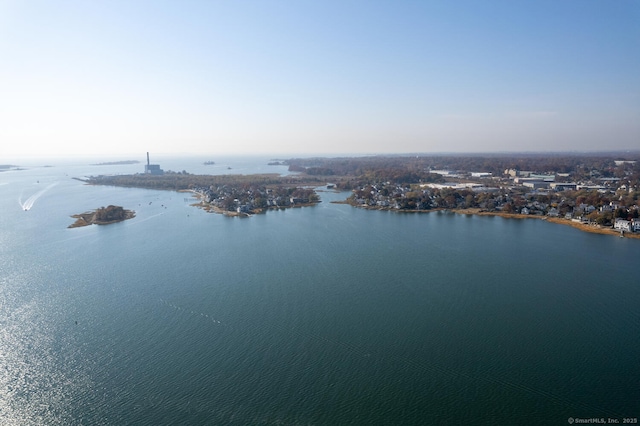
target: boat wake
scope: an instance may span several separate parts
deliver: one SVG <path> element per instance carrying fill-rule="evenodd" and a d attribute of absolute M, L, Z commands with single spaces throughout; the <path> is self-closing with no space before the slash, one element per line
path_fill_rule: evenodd
<path fill-rule="evenodd" d="M 154 218 L 160 216 L 164 214 L 165 213 L 158 213 L 140 220 L 138 220 L 134 223 L 137 224 L 138 224 Z"/>
<path fill-rule="evenodd" d="M 28 198 L 23 202 L 22 200 L 22 196 L 20 196 L 18 201 L 23 210 L 27 211 L 31 209 L 37 200 L 46 192 L 58 184 L 58 182 L 54 182 L 38 192 L 34 194 Z"/>

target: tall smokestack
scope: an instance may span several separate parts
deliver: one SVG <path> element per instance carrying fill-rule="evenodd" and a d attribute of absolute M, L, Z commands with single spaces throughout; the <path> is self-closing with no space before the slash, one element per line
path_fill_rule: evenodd
<path fill-rule="evenodd" d="M 149 152 L 147 152 L 147 165 L 151 164 L 150 163 L 149 156 Z"/>

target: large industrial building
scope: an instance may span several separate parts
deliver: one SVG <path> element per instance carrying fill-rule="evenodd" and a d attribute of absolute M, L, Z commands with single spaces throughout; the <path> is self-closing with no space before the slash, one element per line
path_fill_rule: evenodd
<path fill-rule="evenodd" d="M 154 164 L 150 164 L 149 156 L 149 152 L 147 152 L 147 163 L 145 166 L 145 173 L 148 174 L 157 175 L 161 175 L 165 172 L 160 168 L 160 165 Z"/>

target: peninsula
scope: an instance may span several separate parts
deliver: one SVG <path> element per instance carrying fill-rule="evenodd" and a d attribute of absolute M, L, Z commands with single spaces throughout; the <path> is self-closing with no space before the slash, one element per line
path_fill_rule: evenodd
<path fill-rule="evenodd" d="M 238 175 L 195 175 L 184 172 L 167 172 L 162 175 L 141 174 L 129 175 L 98 176 L 85 179 L 78 179 L 90 184 L 119 186 L 191 192 L 201 200 L 193 205 L 199 207 L 209 212 L 224 214 L 228 216 L 247 216 L 267 211 L 286 208 L 312 206 L 320 201 L 318 194 L 311 188 L 322 185 L 323 181 L 316 177 L 300 176 L 280 176 L 276 174 Z"/>
<path fill-rule="evenodd" d="M 100 225 L 105 225 L 120 222 L 135 217 L 135 212 L 130 210 L 126 210 L 119 206 L 110 205 L 106 207 L 102 207 L 91 212 L 87 212 L 80 214 L 73 215 L 70 217 L 77 218 L 76 222 L 69 226 L 68 228 L 73 228 L 91 225 L 93 224 Z"/>

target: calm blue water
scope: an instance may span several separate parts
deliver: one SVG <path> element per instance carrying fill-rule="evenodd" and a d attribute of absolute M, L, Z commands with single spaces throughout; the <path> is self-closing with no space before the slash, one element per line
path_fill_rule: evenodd
<path fill-rule="evenodd" d="M 439 424 L 567 424 L 568 417 L 640 417 L 640 290 L 638 276 L 640 241 L 584 233 L 568 227 L 542 222 L 436 213 L 418 215 L 360 210 L 328 202 L 347 195 L 322 192 L 323 203 L 315 207 L 273 212 L 244 219 L 216 216 L 190 206 L 185 193 L 88 186 L 70 177 L 139 171 L 143 166 L 89 166 L 79 163 L 0 173 L 0 425 L 112 425 L 217 424 L 246 425 Z M 137 218 L 119 224 L 66 229 L 75 220 L 68 216 L 112 203 L 136 211 Z M 269 167 L 255 159 L 226 159 L 217 173 L 287 172 L 285 167 Z M 200 173 L 213 169 L 196 170 L 205 159 L 157 160 L 163 168 Z"/>

